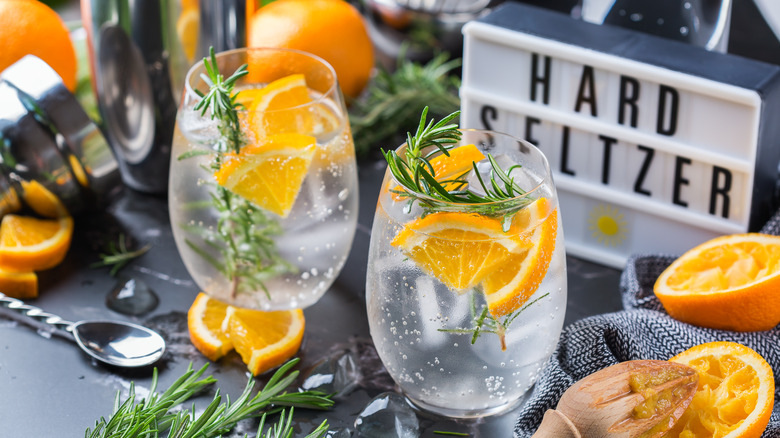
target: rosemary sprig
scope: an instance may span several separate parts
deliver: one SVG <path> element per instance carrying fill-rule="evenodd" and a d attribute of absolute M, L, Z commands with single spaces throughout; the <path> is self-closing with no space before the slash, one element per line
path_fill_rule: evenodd
<path fill-rule="evenodd" d="M 217 184 L 209 182 L 214 188 L 208 208 L 214 208 L 219 216 L 215 229 L 206 229 L 184 225 L 180 225 L 203 238 L 203 246 L 187 239 L 187 244 L 231 282 L 231 295 L 261 289 L 270 297 L 264 281 L 275 275 L 293 270 L 293 266 L 279 255 L 274 238 L 283 232 L 280 224 L 263 210 L 244 198 Z M 193 108 L 204 116 L 209 113 L 211 118 L 218 122 L 220 135 L 215 146 L 216 152 L 214 158 L 204 169 L 210 176 L 221 168 L 225 152 L 239 153 L 247 141 L 241 129 L 238 112 L 243 106 L 237 99 L 240 92 L 233 91 L 237 81 L 248 73 L 246 64 L 242 65 L 226 80 L 219 72 L 213 47 L 209 57 L 203 60 L 207 74 L 202 77 L 210 86 L 208 93 L 197 92 L 203 98 Z M 179 160 L 200 156 L 200 154 L 189 152 L 178 156 Z M 215 251 L 221 254 L 221 258 L 210 255 Z"/>
<path fill-rule="evenodd" d="M 415 135 L 407 132 L 406 149 L 402 158 L 395 150 L 382 151 L 389 168 L 395 179 L 404 189 L 396 192 L 399 196 L 409 198 L 410 204 L 416 201 L 429 212 L 450 209 L 453 204 L 468 204 L 470 211 L 491 216 L 499 214 L 505 216 L 504 227 L 508 231 L 509 219 L 516 212 L 533 201 L 520 196 L 526 193 L 509 174 L 521 165 L 516 165 L 504 170 L 490 153 L 487 157 L 491 166 L 489 180 L 485 181 L 478 170 L 477 163 L 472 164 L 483 193 L 476 192 L 462 179 L 447 181 L 437 181 L 434 168 L 429 160 L 440 153 L 449 156 L 449 152 L 460 139 L 461 135 L 457 125 L 448 123 L 460 115 L 458 110 L 437 122 L 432 121 L 427 122 L 428 107 L 423 110 Z M 450 187 L 455 186 L 457 190 L 446 189 L 445 184 Z"/>
<path fill-rule="evenodd" d="M 293 434 L 292 421 L 294 408 L 290 408 L 289 414 L 286 415 L 285 409 L 281 411 L 280 421 L 268 429 L 263 437 L 262 433 L 265 423 L 267 413 L 264 413 L 261 419 L 257 434 L 257 438 L 292 438 Z M 308 434 L 307 434 L 305 438 L 318 438 L 325 437 L 328 431 L 328 425 L 327 420 L 324 420 L 315 430 Z"/>
<path fill-rule="evenodd" d="M 130 393 L 127 399 L 120 403 L 119 392 L 116 398 L 114 411 L 108 420 L 102 418 L 95 423 L 94 429 L 87 428 L 84 438 L 106 438 L 110 437 L 137 438 L 153 438 L 165 436 L 169 438 L 208 438 L 222 436 L 230 431 L 239 421 L 276 412 L 279 406 L 285 406 L 314 409 L 326 409 L 334 405 L 330 396 L 316 391 L 294 392 L 289 393 L 285 391 L 296 379 L 299 372 L 289 370 L 300 361 L 294 358 L 278 369 L 263 388 L 256 395 L 252 396 L 254 381 L 250 379 L 240 397 L 232 403 L 228 396 L 223 403 L 222 397 L 217 390 L 211 402 L 200 415 L 195 415 L 194 408 L 177 410 L 179 406 L 218 381 L 210 376 L 201 379 L 207 365 L 196 371 L 191 367 L 162 394 L 157 394 L 157 369 L 154 370 L 148 398 L 137 401 L 133 382 L 130 386 Z M 281 416 L 286 424 L 292 423 L 292 408 L 288 417 Z M 320 425 L 319 430 L 326 426 Z"/>
<path fill-rule="evenodd" d="M 350 120 L 356 151 L 359 156 L 365 156 L 376 145 L 385 142 L 393 142 L 398 134 L 414 129 L 417 123 L 417 115 L 427 105 L 433 114 L 440 115 L 450 114 L 461 106 L 458 94 L 461 79 L 452 72 L 461 66 L 460 58 L 450 59 L 448 54 L 440 53 L 427 63 L 423 64 L 408 60 L 405 54 L 405 49 L 402 49 L 397 61 L 396 68 L 392 73 L 380 66 L 374 78 L 369 82 L 365 98 L 354 101 L 350 107 Z"/>
<path fill-rule="evenodd" d="M 128 249 L 126 235 L 120 234 L 117 243 L 112 241 L 108 243 L 107 253 L 98 254 L 101 260 L 89 265 L 90 268 L 96 268 L 106 266 L 111 266 L 110 275 L 115 276 L 117 272 L 134 259 L 146 253 L 152 247 L 149 243 L 140 248 L 132 251 Z"/>
<path fill-rule="evenodd" d="M 494 334 L 498 336 L 502 351 L 506 351 L 506 343 L 505 338 L 506 332 L 511 324 L 521 313 L 532 305 L 549 295 L 549 293 L 545 293 L 517 310 L 504 316 L 503 320 L 496 318 L 491 315 L 487 306 L 484 306 L 481 311 L 478 311 L 476 303 L 476 295 L 472 295 L 472 303 L 471 310 L 473 325 L 471 328 L 446 329 L 440 329 L 437 331 L 456 334 L 471 335 L 471 345 L 475 344 L 478 338 L 484 334 Z M 478 293 L 475 289 L 475 294 Z"/>

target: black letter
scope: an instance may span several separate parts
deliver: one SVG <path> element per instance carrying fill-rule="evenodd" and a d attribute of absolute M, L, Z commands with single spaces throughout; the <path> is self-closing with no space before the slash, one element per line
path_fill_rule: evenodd
<path fill-rule="evenodd" d="M 485 130 L 493 130 L 488 120 L 489 118 L 493 120 L 497 120 L 497 110 L 495 107 L 488 105 L 483 105 L 480 112 L 480 119 L 483 125 Z"/>
<path fill-rule="evenodd" d="M 537 91 L 536 84 L 542 84 L 543 98 L 543 102 L 545 105 L 549 104 L 549 92 L 551 63 L 551 59 L 548 55 L 544 57 L 544 70 L 543 75 L 539 76 L 538 74 L 538 54 L 534 53 L 532 54 L 531 73 L 531 101 L 537 101 Z"/>
<path fill-rule="evenodd" d="M 581 106 L 584 101 L 590 104 L 591 114 L 593 117 L 597 117 L 597 112 L 595 96 L 595 85 L 593 75 L 593 67 L 585 65 L 583 69 L 576 102 L 575 107 L 575 112 L 580 112 Z M 585 90 L 587 86 L 587 96 Z"/>
<path fill-rule="evenodd" d="M 682 206 L 687 207 L 688 203 L 680 199 L 681 185 L 689 185 L 689 180 L 682 177 L 683 165 L 692 163 L 690 159 L 678 156 L 677 155 L 675 163 L 674 183 L 673 194 L 673 203 Z"/>
<path fill-rule="evenodd" d="M 625 107 L 629 106 L 631 110 L 630 123 L 630 127 L 637 127 L 638 113 L 638 108 L 636 103 L 639 97 L 639 82 L 635 79 L 631 77 L 621 75 L 620 84 L 620 94 L 619 105 L 618 124 L 625 124 Z M 629 94 L 629 84 L 631 92 Z"/>
<path fill-rule="evenodd" d="M 534 145 L 539 147 L 538 140 L 534 139 L 531 134 L 532 126 L 535 125 L 541 124 L 541 120 L 537 118 L 529 116 L 526 116 L 525 121 L 525 140 Z"/>
<path fill-rule="evenodd" d="M 635 182 L 634 189 L 635 193 L 643 194 L 649 196 L 651 195 L 651 192 L 642 188 L 642 185 L 645 179 L 654 155 L 654 150 L 648 147 L 640 145 L 636 145 L 638 149 L 647 153 L 640 169 L 640 171 Z"/>
<path fill-rule="evenodd" d="M 604 146 L 603 158 L 602 171 L 602 183 L 606 185 L 609 183 L 610 166 L 611 160 L 611 151 L 612 145 L 616 143 L 617 139 L 609 137 L 603 135 L 599 135 L 599 139 L 603 140 Z"/>
<path fill-rule="evenodd" d="M 561 167 L 561 172 L 570 175 L 574 176 L 575 172 L 568 168 L 569 144 L 569 126 L 563 126 L 562 144 Z"/>
<path fill-rule="evenodd" d="M 728 194 L 731 188 L 732 180 L 732 173 L 727 169 L 718 166 L 714 166 L 711 187 L 709 214 L 716 214 L 716 199 L 717 195 L 721 195 L 723 200 L 721 215 L 724 219 L 729 217 L 730 198 Z M 723 184 L 719 186 L 720 175 L 723 175 Z"/>
<path fill-rule="evenodd" d="M 659 99 L 657 121 L 657 133 L 669 136 L 674 135 L 676 131 L 678 114 L 679 98 L 678 92 L 673 88 L 665 85 L 661 85 L 659 91 Z M 667 94 L 671 99 L 670 108 L 671 110 L 669 118 L 669 126 L 665 128 L 664 126 L 664 122 L 666 110 L 666 102 Z"/>

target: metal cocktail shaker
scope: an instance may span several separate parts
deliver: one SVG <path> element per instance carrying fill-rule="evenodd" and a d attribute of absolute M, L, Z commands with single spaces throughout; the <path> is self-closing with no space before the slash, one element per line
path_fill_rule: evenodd
<path fill-rule="evenodd" d="M 178 21 L 184 10 L 179 0 L 81 0 L 82 21 L 87 32 L 92 75 L 104 132 L 117 156 L 125 185 L 143 192 L 162 194 L 167 192 L 171 146 L 179 97 L 183 87 L 184 77 L 192 62 L 206 55 L 210 46 L 219 51 L 245 46 L 246 0 L 201 0 L 197 6 L 198 28 L 196 57 L 188 60 L 182 43 Z"/>
<path fill-rule="evenodd" d="M 35 184 L 38 194 L 42 189 L 60 200 L 71 215 L 108 200 L 121 185 L 117 163 L 104 137 L 84 111 L 74 96 L 67 90 L 58 74 L 39 58 L 28 55 L 6 69 L 0 76 L 0 176 L 0 216 L 20 210 L 26 205 L 35 209 L 28 201 L 28 188 Z"/>

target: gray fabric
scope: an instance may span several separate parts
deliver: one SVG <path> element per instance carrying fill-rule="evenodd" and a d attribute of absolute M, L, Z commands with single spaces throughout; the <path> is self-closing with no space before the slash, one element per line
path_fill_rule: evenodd
<path fill-rule="evenodd" d="M 564 391 L 575 382 L 594 372 L 606 367 L 626 360 L 647 359 L 665 360 L 695 345 L 716 341 L 732 341 L 748 346 L 763 356 L 775 371 L 776 391 L 775 395 L 778 399 L 780 363 L 780 326 L 768 331 L 744 333 L 716 330 L 697 327 L 675 320 L 667 315 L 653 293 L 653 286 L 657 277 L 677 257 L 672 255 L 637 255 L 630 258 L 621 276 L 620 289 L 625 310 L 608 314 L 594 316 L 577 321 L 564 329 L 556 350 L 543 371 L 528 400 L 521 410 L 514 431 L 515 438 L 528 438 L 535 432 L 546 410 L 554 408 Z M 768 426 L 761 438 L 780 438 L 780 401 L 775 406 Z M 780 211 L 760 231 L 769 234 L 780 235 Z"/>

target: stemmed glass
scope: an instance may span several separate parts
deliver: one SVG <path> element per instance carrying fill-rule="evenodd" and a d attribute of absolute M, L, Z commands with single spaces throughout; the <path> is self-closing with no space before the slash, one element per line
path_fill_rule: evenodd
<path fill-rule="evenodd" d="M 443 189 L 474 202 L 466 204 L 408 191 L 390 168 L 386 172 L 376 209 L 369 251 L 367 283 L 367 309 L 371 335 L 383 364 L 408 399 L 419 408 L 449 417 L 483 417 L 513 408 L 530 388 L 555 347 L 563 325 L 567 292 L 565 252 L 556 192 L 548 164 L 542 153 L 529 143 L 504 134 L 489 131 L 461 130 L 462 137 L 445 155 L 432 145 L 420 154 L 428 157 L 430 168 Z M 399 157 L 405 156 L 406 144 L 395 150 Z M 491 193 L 498 191 L 505 193 L 491 201 Z M 499 176 L 496 166 L 506 172 Z"/>
<path fill-rule="evenodd" d="M 281 49 L 239 49 L 215 55 L 218 71 L 226 80 L 245 63 L 249 72 L 235 82 L 234 99 L 241 105 L 237 114 L 239 130 L 233 129 L 198 105 L 214 81 L 203 61 L 194 65 L 187 74 L 173 141 L 169 189 L 169 209 L 175 242 L 186 267 L 200 288 L 212 297 L 237 306 L 267 310 L 304 308 L 316 302 L 332 284 L 345 263 L 356 228 L 358 193 L 354 147 L 344 103 L 333 68 L 321 58 L 300 51 Z"/>

